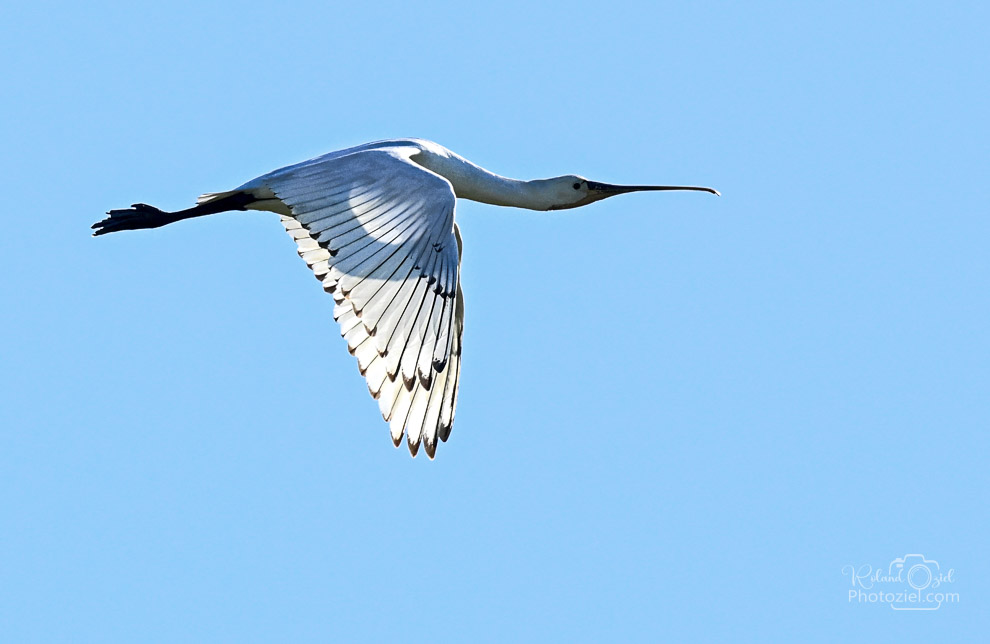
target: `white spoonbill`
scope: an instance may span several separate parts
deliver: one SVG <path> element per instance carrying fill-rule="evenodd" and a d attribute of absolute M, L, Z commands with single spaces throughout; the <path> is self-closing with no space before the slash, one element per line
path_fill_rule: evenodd
<path fill-rule="evenodd" d="M 109 217 L 93 225 L 95 236 L 123 230 L 155 228 L 184 219 L 234 210 L 262 210 L 277 213 L 302 257 L 335 300 L 334 317 L 389 427 L 396 448 L 405 432 L 408 448 L 414 457 L 421 443 L 432 460 L 438 440 L 447 441 L 454 418 L 460 367 L 464 306 L 458 275 L 462 243 L 454 215 L 456 198 L 541 211 L 574 208 L 620 194 L 641 191 L 692 190 L 720 194 L 712 188 L 688 186 L 624 186 L 596 182 L 574 175 L 527 181 L 514 180 L 493 174 L 433 142 L 416 139 L 398 139 L 370 143 L 334 152 L 265 174 L 230 191 L 203 194 L 192 208 L 169 213 L 145 204 L 108 212 Z"/>

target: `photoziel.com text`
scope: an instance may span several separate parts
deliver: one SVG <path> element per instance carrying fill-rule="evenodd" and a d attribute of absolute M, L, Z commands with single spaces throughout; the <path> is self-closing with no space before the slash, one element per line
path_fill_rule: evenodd
<path fill-rule="evenodd" d="M 848 591 L 847 599 L 849 603 L 861 603 L 888 604 L 893 610 L 915 610 L 930 611 L 937 610 L 944 604 L 959 604 L 959 593 L 943 589 L 945 585 L 955 583 L 955 570 L 951 568 L 944 570 L 937 561 L 920 554 L 909 554 L 892 560 L 889 565 L 884 567 L 865 564 L 858 566 L 848 564 L 842 568 L 843 575 L 848 575 L 851 587 Z"/>

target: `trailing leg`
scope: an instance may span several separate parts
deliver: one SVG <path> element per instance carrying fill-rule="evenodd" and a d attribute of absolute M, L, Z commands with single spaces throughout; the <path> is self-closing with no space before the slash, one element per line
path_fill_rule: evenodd
<path fill-rule="evenodd" d="M 108 217 L 92 226 L 95 231 L 93 237 L 117 231 L 156 228 L 185 219 L 234 210 L 245 210 L 247 205 L 257 200 L 253 195 L 241 192 L 237 193 L 183 210 L 174 212 L 166 212 L 146 204 L 134 204 L 131 208 L 107 211 Z"/>

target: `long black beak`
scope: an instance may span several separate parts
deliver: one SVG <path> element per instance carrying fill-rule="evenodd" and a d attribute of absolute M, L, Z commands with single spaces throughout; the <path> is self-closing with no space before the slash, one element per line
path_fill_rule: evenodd
<path fill-rule="evenodd" d="M 708 187 L 686 186 L 629 186 L 609 184 L 591 181 L 586 182 L 590 189 L 604 194 L 608 196 L 640 191 L 673 191 L 682 190 L 707 192 L 719 196 L 721 195 L 717 190 Z"/>

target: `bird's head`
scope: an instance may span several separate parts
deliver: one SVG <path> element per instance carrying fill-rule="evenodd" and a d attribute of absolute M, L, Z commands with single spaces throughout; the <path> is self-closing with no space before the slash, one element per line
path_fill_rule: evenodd
<path fill-rule="evenodd" d="M 566 175 L 541 181 L 543 191 L 549 196 L 551 205 L 546 209 L 551 210 L 568 209 L 583 206 L 616 195 L 641 191 L 662 191 L 685 190 L 709 192 L 718 196 L 719 192 L 713 188 L 690 186 L 647 186 L 643 185 L 635 186 L 619 185 L 596 182 L 577 175 Z"/>

